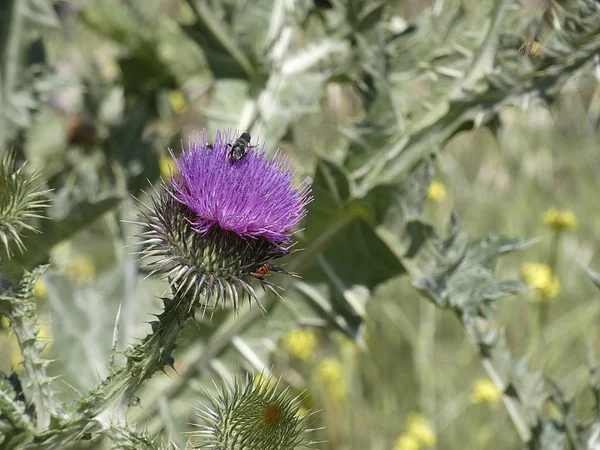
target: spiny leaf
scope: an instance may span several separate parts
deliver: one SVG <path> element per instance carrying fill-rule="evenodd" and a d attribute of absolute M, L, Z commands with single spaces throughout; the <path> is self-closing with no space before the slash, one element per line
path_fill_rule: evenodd
<path fill-rule="evenodd" d="M 26 411 L 26 405 L 24 400 L 20 394 L 16 391 L 15 383 L 19 383 L 15 372 L 10 377 L 0 372 L 0 443 L 3 449 L 22 448 L 21 446 L 31 441 L 33 437 L 34 428 L 31 419 Z"/>
<path fill-rule="evenodd" d="M 38 431 L 46 430 L 50 423 L 52 417 L 60 417 L 62 413 L 53 395 L 50 385 L 52 380 L 45 372 L 49 362 L 40 356 L 47 343 L 37 339 L 41 326 L 38 319 L 37 308 L 33 295 L 36 282 L 49 266 L 42 266 L 31 272 L 26 272 L 18 284 L 7 292 L 0 294 L 0 310 L 9 320 L 12 329 L 19 343 L 23 357 L 22 363 L 25 367 L 28 392 L 35 407 L 36 415 L 36 427 Z"/>
<path fill-rule="evenodd" d="M 173 441 L 166 442 L 158 436 L 152 436 L 147 432 L 137 432 L 127 427 L 111 424 L 106 433 L 113 442 L 110 448 L 117 450 L 177 450 L 178 448 Z"/>
<path fill-rule="evenodd" d="M 444 308 L 448 307 L 455 308 L 463 315 L 472 316 L 479 314 L 486 315 L 489 308 L 494 300 L 506 295 L 516 293 L 526 289 L 525 285 L 519 281 L 507 280 L 498 280 L 494 273 L 498 257 L 505 253 L 526 248 L 534 241 L 518 238 L 514 238 L 492 235 L 482 239 L 471 239 L 465 234 L 460 232 L 444 239 L 438 239 L 433 250 L 437 253 L 435 269 L 429 274 L 414 280 L 413 285 L 438 306 Z"/>

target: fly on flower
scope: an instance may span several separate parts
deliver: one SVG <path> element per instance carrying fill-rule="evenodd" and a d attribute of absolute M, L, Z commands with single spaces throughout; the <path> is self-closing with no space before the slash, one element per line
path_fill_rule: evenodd
<path fill-rule="evenodd" d="M 244 171 L 234 169 L 229 155 L 243 137 L 243 141 L 249 143 L 250 135 L 244 132 L 238 140 L 230 140 L 230 133 L 218 134 L 210 145 L 203 131 L 200 143 L 194 139 L 178 158 L 173 156 L 179 175 L 162 185 L 153 196 L 153 204 L 142 212 L 144 225 L 142 259 L 147 259 L 152 274 L 160 274 L 168 280 L 176 299 L 187 302 L 190 311 L 196 306 L 216 308 L 220 304 L 230 303 L 236 312 L 245 295 L 262 307 L 251 281 L 258 280 L 262 286 L 280 297 L 275 285 L 264 277 L 271 272 L 299 276 L 271 263 L 276 259 L 293 253 L 293 236 L 306 213 L 306 205 L 312 200 L 310 184 L 308 178 L 294 188 L 291 162 L 278 150 L 272 158 L 267 157 L 265 151 L 246 153 Z"/>
<path fill-rule="evenodd" d="M 250 146 L 251 134 L 245 131 L 242 135 L 232 143 L 226 144 L 229 148 L 228 157 L 232 163 L 239 161 L 248 155 L 248 148 L 256 148 L 258 145 Z"/>

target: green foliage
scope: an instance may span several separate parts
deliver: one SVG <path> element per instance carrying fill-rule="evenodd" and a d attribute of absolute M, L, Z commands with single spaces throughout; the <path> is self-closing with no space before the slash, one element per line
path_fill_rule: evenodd
<path fill-rule="evenodd" d="M 188 446 L 184 434 L 199 425 L 198 445 L 211 448 L 298 448 L 307 443 L 306 423 L 296 415 L 301 405 L 324 410 L 314 417 L 324 448 L 393 448 L 394 440 L 403 435 L 402 416 L 417 409 L 431 421 L 438 448 L 513 448 L 519 443 L 532 449 L 593 448 L 600 434 L 598 371 L 593 355 L 600 309 L 586 286 L 566 268 L 590 261 L 597 243 L 597 227 L 588 219 L 578 234 L 553 234 L 548 259 L 549 274 L 560 274 L 562 295 L 559 304 L 524 302 L 538 294 L 516 279 L 521 256 L 546 258 L 545 247 L 512 235 L 534 236 L 542 232 L 532 219 L 545 204 L 574 201 L 582 216 L 597 205 L 596 158 L 600 117 L 597 87 L 587 85 L 598 65 L 600 18 L 598 1 L 544 2 L 544 9 L 528 9 L 509 0 L 448 2 L 330 1 L 142 0 L 87 2 L 82 6 L 45 0 L 7 0 L 0 5 L 0 148 L 10 148 L 0 163 L 0 238 L 3 255 L 0 267 L 0 314 L 8 319 L 10 335 L 0 329 L 0 338 L 17 339 L 22 363 L 11 376 L 0 376 L 0 447 L 61 449 L 72 448 L 174 449 Z M 152 202 L 143 190 L 160 184 L 168 149 L 205 126 L 211 138 L 218 129 L 235 128 L 291 156 L 300 178 L 311 175 L 315 200 L 298 236 L 300 251 L 289 256 L 285 269 L 300 273 L 304 279 L 282 279 L 285 301 L 249 289 L 265 310 L 241 308 L 238 316 L 228 309 L 212 311 L 206 296 L 214 288 L 213 307 L 229 286 L 201 279 L 191 268 L 215 248 L 201 248 L 191 235 L 184 240 L 196 258 L 184 267 L 158 241 L 172 238 L 187 227 L 161 229 L 166 222 L 151 212 L 140 224 L 135 204 Z M 475 410 L 466 392 L 481 366 L 499 391 L 506 412 Z M 280 375 L 281 390 L 237 375 L 240 371 Z M 427 199 L 433 177 L 446 179 L 451 200 Z M 526 38 L 539 40 L 541 53 L 518 54 Z M 48 346 L 40 337 L 41 323 L 52 324 L 54 339 Z M 579 342 L 583 332 L 590 341 L 589 372 Z M 220 377 L 217 394 L 193 388 Z M 288 331 L 299 327 L 307 333 L 304 341 L 291 343 Z M 198 399 L 211 406 L 190 417 L 189 405 Z M 143 247 L 150 270 L 130 258 Z M 237 248 L 227 256 L 239 266 L 245 253 Z M 37 223 L 48 197 L 53 201 L 46 220 Z M 9 361 L 9 345 L 0 340 L 1 361 Z M 274 406 L 279 415 L 264 422 L 266 406 Z M 600 276 L 589 269 L 592 284 L 600 285 Z M 574 85 L 581 91 L 569 95 L 564 89 Z M 439 234 L 448 214 L 447 235 Z"/>
<path fill-rule="evenodd" d="M 22 388 L 15 373 L 12 373 L 10 377 L 0 373 L 0 409 L 2 413 L 0 420 L 0 443 L 6 449 L 16 448 L 28 442 L 31 438 L 33 427 L 29 417 L 26 413 L 26 405 L 23 397 L 16 392 L 14 380 L 19 384 L 17 386 Z"/>
<path fill-rule="evenodd" d="M 0 294 L 0 311 L 2 315 L 8 318 L 12 328 L 19 342 L 23 357 L 23 363 L 27 376 L 27 382 L 25 386 L 28 390 L 32 402 L 35 407 L 35 421 L 37 430 L 41 431 L 47 429 L 52 418 L 60 415 L 59 407 L 53 397 L 53 393 L 50 385 L 52 380 L 47 374 L 47 368 L 50 362 L 40 355 L 47 343 L 37 339 L 41 325 L 38 317 L 36 304 L 33 298 L 34 287 L 38 279 L 48 267 L 40 266 L 30 273 L 26 273 L 17 285 L 11 288 L 6 292 Z"/>
<path fill-rule="evenodd" d="M 151 437 L 144 433 L 136 433 L 125 427 L 121 427 L 113 424 L 110 430 L 110 438 L 114 441 L 113 448 L 115 449 L 132 450 L 177 450 L 177 446 L 171 442 L 162 442 L 160 438 L 156 437 Z"/>

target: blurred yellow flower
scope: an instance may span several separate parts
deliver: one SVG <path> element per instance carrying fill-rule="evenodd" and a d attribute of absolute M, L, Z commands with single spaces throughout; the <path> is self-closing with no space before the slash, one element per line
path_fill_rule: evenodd
<path fill-rule="evenodd" d="M 444 184 L 438 181 L 433 181 L 430 186 L 428 192 L 428 199 L 435 202 L 441 202 L 445 200 L 447 196 L 446 188 Z"/>
<path fill-rule="evenodd" d="M 336 383 L 342 380 L 343 368 L 340 361 L 334 358 L 325 358 L 315 369 L 315 374 L 317 378 L 322 382 L 327 384 L 331 384 Z"/>
<path fill-rule="evenodd" d="M 22 358 L 22 355 L 20 347 L 16 337 L 12 332 L 6 333 L 4 331 L 0 337 L 0 347 L 5 347 L 10 354 L 10 358 L 11 368 L 16 369 L 18 368 Z M 48 351 L 50 347 L 52 338 L 52 334 L 50 326 L 46 323 L 43 323 L 37 335 L 37 340 L 44 341 L 48 343 L 40 353 L 43 357 Z M 6 320 L 7 322 L 6 326 L 8 327 L 8 320 L 3 317 L 3 321 Z"/>
<path fill-rule="evenodd" d="M 560 281 L 557 276 L 553 275 L 551 268 L 546 264 L 528 262 L 523 264 L 521 268 L 521 272 L 525 283 L 536 289 L 540 294 L 541 300 L 548 300 L 557 296 L 561 290 Z"/>
<path fill-rule="evenodd" d="M 578 226 L 578 221 L 576 217 L 573 212 L 565 210 L 559 210 L 553 207 L 546 211 L 543 217 L 544 222 L 555 232 L 561 232 L 565 230 L 575 230 Z"/>
<path fill-rule="evenodd" d="M 299 328 L 291 331 L 284 337 L 284 344 L 289 353 L 295 357 L 302 360 L 307 360 L 315 351 L 318 342 L 316 333 L 312 330 Z"/>
<path fill-rule="evenodd" d="M 47 288 L 44 282 L 40 279 L 38 279 L 35 285 L 34 290 L 34 296 L 37 298 L 42 299 L 46 297 L 47 295 Z"/>
<path fill-rule="evenodd" d="M 407 433 L 415 438 L 421 445 L 428 446 L 434 446 L 437 442 L 437 438 L 434 429 L 426 418 L 421 413 L 411 412 L 407 418 Z"/>
<path fill-rule="evenodd" d="M 488 379 L 479 379 L 474 381 L 473 388 L 472 399 L 473 403 L 480 404 L 494 404 L 499 402 L 502 397 L 502 393 L 493 382 L 492 380 Z"/>
<path fill-rule="evenodd" d="M 188 111 L 188 105 L 184 95 L 180 90 L 172 90 L 169 94 L 169 103 L 172 109 L 175 114 L 182 114 Z"/>
<path fill-rule="evenodd" d="M 11 368 L 16 369 L 19 365 L 21 361 L 22 357 L 20 347 L 16 338 L 12 336 L 9 341 L 10 354 L 11 364 Z"/>
<path fill-rule="evenodd" d="M 16 369 L 21 360 L 21 353 L 19 344 L 14 333 L 11 332 L 9 319 L 3 316 L 1 319 L 4 330 L 0 334 L 0 355 L 3 357 L 8 354 L 11 366 L 9 367 L 12 369 Z"/>
<path fill-rule="evenodd" d="M 332 398 L 339 400 L 343 399 L 346 395 L 346 388 L 343 376 L 343 367 L 340 361 L 334 358 L 325 358 L 314 370 L 315 376 L 322 384 L 326 386 Z"/>
<path fill-rule="evenodd" d="M 179 90 L 175 90 L 170 92 L 169 93 L 169 105 L 171 105 L 171 108 L 175 114 L 182 114 L 188 111 L 187 101 L 183 93 Z"/>
<path fill-rule="evenodd" d="M 174 175 L 178 173 L 178 169 L 173 159 L 169 156 L 162 156 L 159 161 L 159 166 L 161 174 L 163 178 L 167 179 Z"/>
<path fill-rule="evenodd" d="M 90 257 L 79 257 L 69 262 L 66 267 L 66 271 L 69 278 L 74 282 L 87 282 L 94 278 L 96 271 L 95 265 L 93 259 Z"/>
<path fill-rule="evenodd" d="M 416 437 L 411 435 L 407 433 L 403 433 L 405 434 L 400 435 L 397 440 L 392 450 L 420 450 L 421 446 L 420 442 Z"/>

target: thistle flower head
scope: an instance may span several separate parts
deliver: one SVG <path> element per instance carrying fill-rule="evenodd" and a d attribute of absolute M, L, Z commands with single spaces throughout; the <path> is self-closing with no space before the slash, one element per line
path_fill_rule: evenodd
<path fill-rule="evenodd" d="M 223 230 L 232 232 L 241 237 L 256 239 L 261 238 L 276 244 L 286 244 L 290 242 L 292 233 L 306 213 L 305 206 L 310 200 L 309 193 L 310 187 L 306 179 L 299 188 L 294 189 L 292 183 L 293 174 L 289 160 L 278 151 L 270 161 L 266 160 L 264 149 L 259 152 L 249 152 L 245 158 L 234 163 L 227 157 L 232 141 L 228 132 L 224 135 L 217 134 L 215 142 L 208 147 L 204 135 L 201 147 L 196 143 L 175 162 L 181 175 L 180 180 L 172 183 L 175 198 L 190 209 L 194 214 L 192 222 L 196 230 L 203 234 L 216 225 Z"/>
<path fill-rule="evenodd" d="M 307 420 L 311 413 L 301 413 L 301 397 L 290 395 L 289 387 L 281 391 L 278 383 L 273 383 L 271 378 L 260 377 L 257 381 L 254 376 L 247 376 L 245 382 L 235 379 L 233 386 L 223 384 L 216 396 L 205 392 L 210 405 L 198 409 L 198 414 L 204 423 L 199 426 L 199 431 L 192 433 L 196 441 L 196 448 L 206 448 L 236 450 L 246 449 L 279 450 L 306 448 L 313 443 L 307 439 L 307 435 L 311 430 L 307 428 Z"/>
<path fill-rule="evenodd" d="M 229 300 L 236 311 L 245 294 L 261 305 L 250 280 L 257 279 L 263 287 L 280 296 L 269 278 L 272 272 L 297 275 L 273 264 L 273 260 L 291 253 L 292 237 L 299 222 L 306 213 L 305 206 L 311 200 L 308 179 L 297 188 L 293 187 L 293 175 L 288 160 L 279 153 L 269 160 L 263 151 L 250 150 L 245 158 L 232 162 L 227 155 L 234 142 L 229 133 L 219 134 L 213 144 L 208 143 L 204 132 L 201 144 L 194 140 L 176 161 L 178 174 L 154 192 L 152 206 L 144 208 L 142 225 L 146 227 L 141 257 L 151 259 L 152 272 L 165 275 L 177 296 L 190 302 L 190 309 L 196 304 L 216 306 Z"/>
<path fill-rule="evenodd" d="M 39 211 L 48 206 L 47 201 L 42 198 L 47 191 L 42 190 L 38 180 L 39 173 L 28 174 L 24 169 L 25 165 L 15 168 L 15 155 L 11 150 L 0 159 L 0 242 L 4 245 L 8 257 L 12 256 L 11 241 L 15 244 L 18 250 L 23 251 L 25 247 L 19 233 L 24 229 L 36 231 L 34 227 L 29 223 L 31 219 L 42 218 Z"/>

